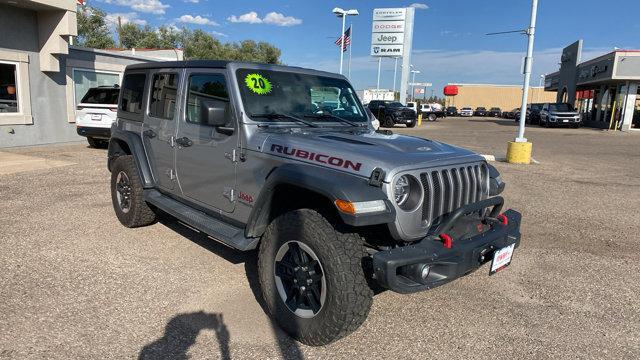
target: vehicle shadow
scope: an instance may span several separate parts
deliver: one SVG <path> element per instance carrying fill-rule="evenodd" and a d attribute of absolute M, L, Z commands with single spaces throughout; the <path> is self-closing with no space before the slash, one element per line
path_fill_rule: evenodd
<path fill-rule="evenodd" d="M 207 313 L 200 311 L 200 312 L 180 314 L 176 315 L 167 323 L 163 336 L 155 341 L 145 346 L 141 351 L 138 358 L 142 360 L 153 359 L 188 359 L 187 353 L 190 347 L 194 344 L 199 333 L 203 330 L 214 330 L 219 344 L 220 354 L 220 358 L 226 360 L 231 359 L 229 349 L 229 332 L 224 322 L 222 314 L 214 313 Z"/>
<path fill-rule="evenodd" d="M 298 343 L 281 330 L 274 320 L 270 317 L 263 297 L 259 281 L 257 259 L 257 250 L 244 252 L 229 248 L 204 234 L 196 231 L 167 216 L 161 216 L 158 223 L 163 225 L 200 246 L 234 264 L 244 263 L 245 272 L 249 286 L 257 302 L 268 317 L 282 358 L 290 360 L 305 359 Z M 177 354 L 170 345 L 165 339 L 170 326 L 176 317 L 169 322 L 164 337 L 145 347 L 140 354 L 140 359 L 165 358 L 176 358 L 173 354 Z M 175 335 L 179 338 L 189 339 L 193 338 L 191 342 L 187 341 L 178 348 L 184 354 L 195 341 L 197 331 L 193 337 L 193 329 L 177 327 L 177 331 L 184 330 L 182 334 L 173 330 L 171 335 Z M 220 333 L 214 328 L 219 340 L 222 359 L 230 359 L 229 350 L 229 335 L 227 330 L 226 336 L 221 336 L 224 332 Z M 222 314 L 208 314 L 212 315 L 219 315 L 218 319 L 222 321 Z M 143 357 L 144 351 L 153 357 Z M 190 318 L 183 318 L 178 321 L 190 321 Z M 227 329 L 223 322 L 216 325 L 222 326 Z M 165 356 L 162 351 L 164 348 L 168 351 Z M 150 350 L 145 350 L 156 343 Z M 210 320 L 209 324 L 214 325 Z M 203 323 L 200 321 L 195 324 Z"/>
<path fill-rule="evenodd" d="M 478 119 L 470 119 L 467 121 L 471 122 L 482 123 L 491 122 L 504 126 L 518 126 L 518 122 L 517 122 L 513 120 L 505 119 L 491 118 L 487 118 L 482 120 Z M 526 125 L 529 126 L 529 124 Z"/>

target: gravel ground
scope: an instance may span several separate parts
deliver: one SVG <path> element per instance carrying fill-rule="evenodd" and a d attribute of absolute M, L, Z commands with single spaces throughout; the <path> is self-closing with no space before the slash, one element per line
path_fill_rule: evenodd
<path fill-rule="evenodd" d="M 327 347 L 313 348 L 296 343 L 280 332 L 264 313 L 256 297 L 255 253 L 238 253 L 180 225 L 168 221 L 139 229 L 126 229 L 117 222 L 111 206 L 104 150 L 90 149 L 80 144 L 12 149 L 8 152 L 73 163 L 66 166 L 0 176 L 0 358 L 22 359 L 29 358 L 247 358 L 445 358 L 449 359 L 578 358 L 640 359 L 640 216 L 640 134 L 607 133 L 591 129 L 545 129 L 532 127 L 526 135 L 534 143 L 534 157 L 541 163 L 524 167 L 495 162 L 508 185 L 504 194 L 508 206 L 523 212 L 522 243 L 509 269 L 489 278 L 487 267 L 445 286 L 409 296 L 386 292 L 376 296 L 369 318 L 356 333 Z M 516 130 L 513 121 L 449 118 L 414 129 L 395 129 L 399 132 L 450 142 L 487 154 L 503 155 Z"/>

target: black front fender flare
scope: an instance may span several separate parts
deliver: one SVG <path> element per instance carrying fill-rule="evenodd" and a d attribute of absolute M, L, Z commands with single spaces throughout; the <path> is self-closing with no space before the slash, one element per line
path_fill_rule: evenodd
<path fill-rule="evenodd" d="M 362 177 L 331 169 L 311 165 L 299 164 L 286 164 L 276 168 L 268 175 L 248 220 L 246 230 L 246 237 L 260 237 L 268 225 L 272 203 L 279 200 L 273 198 L 277 185 L 288 185 L 314 192 L 326 198 L 333 204 L 335 200 L 340 199 L 352 202 L 383 200 L 387 206 L 387 211 L 382 213 L 364 214 L 351 215 L 338 211 L 339 215 L 346 224 L 354 226 L 361 226 L 390 223 L 395 220 L 395 212 L 394 208 L 381 188 L 369 185 L 367 178 Z"/>

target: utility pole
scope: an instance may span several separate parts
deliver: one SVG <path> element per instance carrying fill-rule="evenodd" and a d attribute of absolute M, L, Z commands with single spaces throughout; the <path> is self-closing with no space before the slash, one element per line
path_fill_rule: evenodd
<path fill-rule="evenodd" d="M 350 81 L 351 79 L 351 66 L 352 54 L 353 34 L 353 24 L 351 23 L 349 27 L 350 29 L 350 38 L 349 51 L 348 70 L 348 77 Z"/>
<path fill-rule="evenodd" d="M 523 94 L 522 98 L 520 115 L 518 136 L 516 137 L 515 142 L 520 143 L 525 143 L 528 141 L 524 136 L 525 129 L 526 111 L 530 79 L 533 57 L 533 51 L 536 19 L 537 15 L 537 8 L 538 0 L 532 0 L 530 25 L 526 32 L 528 37 L 527 54 L 525 58 Z"/>
<path fill-rule="evenodd" d="M 119 16 L 117 17 L 118 25 L 117 23 L 118 29 L 117 28 L 118 33 L 118 46 L 121 50 L 122 46 L 122 29 L 121 16 Z"/>

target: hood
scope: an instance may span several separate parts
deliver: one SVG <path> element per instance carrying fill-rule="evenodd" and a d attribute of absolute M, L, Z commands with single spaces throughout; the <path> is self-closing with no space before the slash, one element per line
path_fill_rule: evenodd
<path fill-rule="evenodd" d="M 397 134 L 391 134 L 387 135 L 370 130 L 342 131 L 304 130 L 297 132 L 282 132 L 276 133 L 272 131 L 255 134 L 249 148 L 258 148 L 260 152 L 274 156 L 282 157 L 348 172 L 362 176 L 369 177 L 375 168 L 381 168 L 386 172 L 385 181 L 389 181 L 393 174 L 399 171 L 432 167 L 453 164 L 483 161 L 482 157 L 471 151 L 432 140 Z"/>

